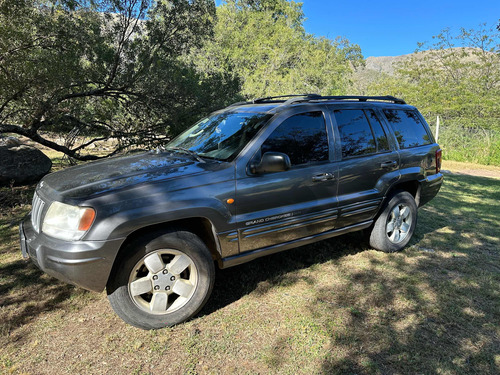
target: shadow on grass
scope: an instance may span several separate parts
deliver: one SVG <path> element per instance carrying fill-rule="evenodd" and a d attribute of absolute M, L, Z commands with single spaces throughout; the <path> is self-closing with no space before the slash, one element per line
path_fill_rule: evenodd
<path fill-rule="evenodd" d="M 9 334 L 15 329 L 36 319 L 45 312 L 53 310 L 70 297 L 75 288 L 70 285 L 62 283 L 53 278 L 43 274 L 35 265 L 28 261 L 18 260 L 0 267 L 0 306 L 2 306 L 2 310 L 0 322 L 0 332 L 3 334 Z"/>
<path fill-rule="evenodd" d="M 61 282 L 43 273 L 30 261 L 22 259 L 19 242 L 17 226 L 29 209 L 29 201 L 32 194 L 32 187 L 21 187 L 12 189 L 12 194 L 6 194 L 6 188 L 2 189 L 3 194 L 0 203 L 3 209 L 2 213 L 9 212 L 9 214 L 0 215 L 0 236 L 2 240 L 0 247 L 0 337 L 18 340 L 22 338 L 17 329 L 35 320 L 44 313 L 58 308 L 75 293 L 75 287 Z M 82 290 L 76 293 L 88 293 Z"/>
<path fill-rule="evenodd" d="M 354 370 L 358 373 L 416 373 L 497 374 L 499 370 L 496 356 L 500 347 L 497 323 L 500 318 L 498 288 L 499 275 L 480 276 L 474 266 L 469 266 L 466 259 L 460 260 L 436 255 L 414 259 L 410 263 L 401 257 L 389 258 L 384 268 L 393 268 L 398 271 L 397 277 L 384 274 L 376 264 L 364 270 L 357 270 L 350 275 L 354 282 L 346 282 L 342 288 L 320 290 L 314 303 L 309 306 L 312 315 L 318 312 L 317 302 L 327 300 L 340 306 L 351 305 L 357 313 L 350 313 L 343 334 L 332 336 L 330 350 L 339 352 L 339 346 L 350 354 L 326 360 L 323 364 L 323 373 L 348 373 Z M 335 319 L 333 314 L 326 319 Z"/>
<path fill-rule="evenodd" d="M 264 294 L 274 287 L 279 285 L 284 286 L 293 284 L 305 278 L 296 276 L 293 271 L 307 268 L 314 265 L 337 260 L 347 255 L 357 253 L 369 249 L 368 245 L 358 233 L 351 233 L 336 238 L 325 240 L 321 242 L 297 248 L 260 258 L 248 263 L 218 271 L 213 291 L 209 301 L 200 314 L 207 315 L 226 306 L 238 300 L 242 297 L 252 292 Z M 304 280 L 310 284 L 314 280 Z"/>
<path fill-rule="evenodd" d="M 279 286 L 292 285 L 304 279 L 295 271 L 332 261 L 338 268 L 342 282 L 334 287 L 314 287 L 314 280 L 305 280 L 311 287 L 310 301 L 304 300 L 312 318 L 328 333 L 330 346 L 325 352 L 321 369 L 324 374 L 347 373 L 429 373 L 496 374 L 500 372 L 498 355 L 500 347 L 500 295 L 498 287 L 500 283 L 500 235 L 497 220 L 500 216 L 500 182 L 494 179 L 460 175 L 448 176 L 441 192 L 433 201 L 421 209 L 416 235 L 405 252 L 379 256 L 373 253 L 364 254 L 363 259 L 368 259 L 368 268 L 339 261 L 347 255 L 362 252 L 369 248 L 358 233 L 347 235 L 277 254 L 219 272 L 212 297 L 201 314 L 209 314 L 251 293 L 264 294 Z M 278 348 L 267 357 L 284 359 L 281 342 L 287 339 L 280 336 L 270 348 Z M 340 316 L 345 316 L 343 330 L 332 328 L 331 322 L 338 321 Z M 279 372 L 279 366 L 272 369 Z"/>

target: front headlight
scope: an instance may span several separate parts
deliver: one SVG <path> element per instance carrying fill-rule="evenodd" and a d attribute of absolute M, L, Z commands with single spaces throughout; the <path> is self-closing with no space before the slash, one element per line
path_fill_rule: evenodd
<path fill-rule="evenodd" d="M 73 206 L 59 202 L 53 202 L 50 206 L 43 220 L 42 231 L 48 235 L 57 238 L 65 240 L 80 240 L 86 232 L 91 226 L 95 217 L 95 210 L 88 207 L 81 207 Z"/>

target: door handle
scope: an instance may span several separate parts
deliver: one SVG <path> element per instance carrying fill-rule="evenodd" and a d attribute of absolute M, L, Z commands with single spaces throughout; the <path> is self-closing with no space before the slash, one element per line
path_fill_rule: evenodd
<path fill-rule="evenodd" d="M 389 161 L 381 163 L 380 167 L 383 168 L 388 168 L 395 167 L 397 165 L 397 161 L 393 160 L 394 161 Z"/>
<path fill-rule="evenodd" d="M 331 173 L 323 173 L 321 174 L 315 175 L 312 177 L 312 181 L 315 182 L 321 182 L 325 181 L 332 180 L 335 178 L 333 174 Z"/>

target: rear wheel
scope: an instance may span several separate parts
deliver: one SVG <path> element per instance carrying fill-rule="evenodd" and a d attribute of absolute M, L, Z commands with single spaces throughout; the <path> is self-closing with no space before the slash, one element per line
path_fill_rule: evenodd
<path fill-rule="evenodd" d="M 113 309 L 123 320 L 130 324 L 143 329 L 156 329 L 174 325 L 189 319 L 201 309 L 208 299 L 212 289 L 215 276 L 215 268 L 209 251 L 203 242 L 193 233 L 181 230 L 163 234 L 157 233 L 131 243 L 125 250 L 124 255 L 119 259 L 114 272 L 107 286 L 108 298 Z"/>
<path fill-rule="evenodd" d="M 414 197 L 409 193 L 405 191 L 401 191 L 396 193 L 392 196 L 379 216 L 376 220 L 370 233 L 370 245 L 374 248 L 386 252 L 394 252 L 399 251 L 405 247 L 411 239 L 416 226 L 418 209 Z"/>

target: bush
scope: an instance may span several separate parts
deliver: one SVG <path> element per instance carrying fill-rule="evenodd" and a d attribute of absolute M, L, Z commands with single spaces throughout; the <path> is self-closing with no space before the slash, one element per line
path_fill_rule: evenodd
<path fill-rule="evenodd" d="M 452 160 L 466 162 L 472 162 L 480 164 L 500 166 L 500 131 L 477 126 L 467 126 L 456 120 L 450 120 L 450 122 L 445 122 L 440 125 L 438 144 L 439 143 L 443 151 L 443 158 L 446 160 Z M 430 127 L 435 135 L 435 125 Z"/>

